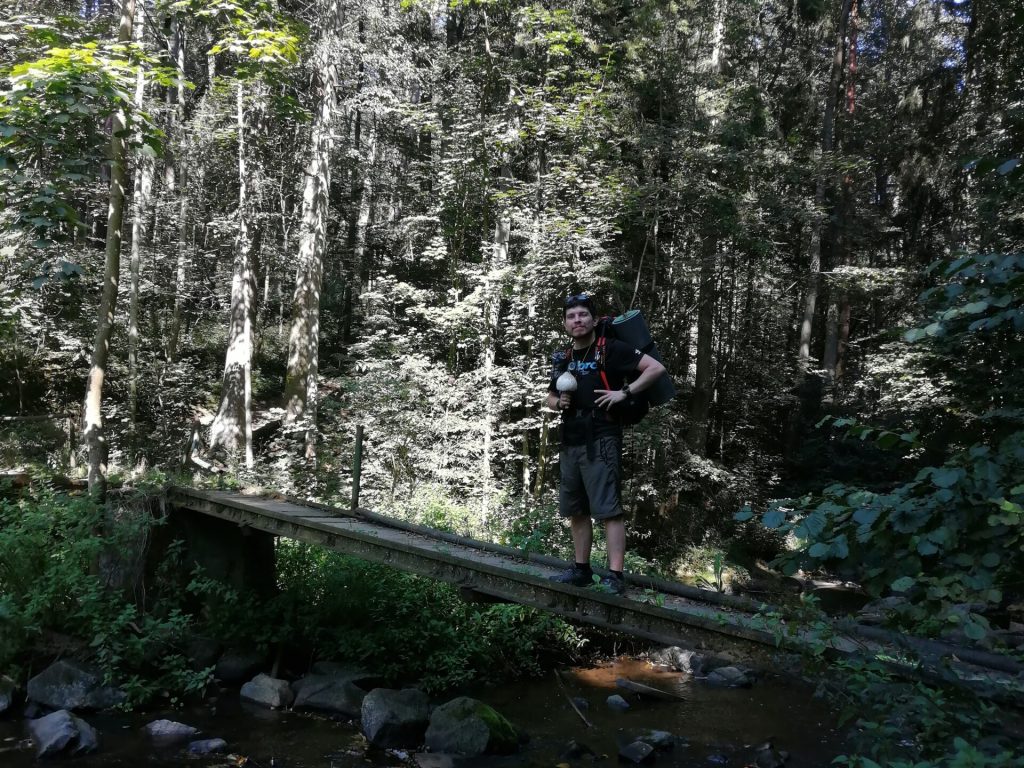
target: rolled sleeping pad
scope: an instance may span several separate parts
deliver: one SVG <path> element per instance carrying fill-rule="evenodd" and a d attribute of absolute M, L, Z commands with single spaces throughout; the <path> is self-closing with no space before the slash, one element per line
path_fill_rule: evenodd
<path fill-rule="evenodd" d="M 612 322 L 614 336 L 624 343 L 630 345 L 660 362 L 663 361 L 640 310 L 634 309 L 614 318 Z M 666 373 L 645 391 L 652 406 L 664 405 L 676 395 L 676 391 L 670 375 Z"/>

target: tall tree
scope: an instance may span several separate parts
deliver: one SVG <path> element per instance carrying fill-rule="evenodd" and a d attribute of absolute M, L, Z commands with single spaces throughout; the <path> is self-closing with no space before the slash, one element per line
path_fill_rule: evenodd
<path fill-rule="evenodd" d="M 212 448 L 223 448 L 232 460 L 242 451 L 247 468 L 254 466 L 252 438 L 252 361 L 253 339 L 253 299 L 254 281 L 252 268 L 251 207 L 248 191 L 246 145 L 247 125 L 245 111 L 244 85 L 240 80 L 236 85 L 236 124 L 238 151 L 238 193 L 237 226 L 231 282 L 230 312 L 220 406 L 210 430 L 210 444 Z"/>
<path fill-rule="evenodd" d="M 125 108 L 121 107 L 115 113 L 112 120 L 109 156 L 110 164 L 110 178 L 107 217 L 104 276 L 86 388 L 82 436 L 88 452 L 88 480 L 90 491 L 101 497 L 105 495 L 107 448 L 103 417 L 103 391 L 110 355 L 110 346 L 113 334 L 120 276 L 120 255 L 124 217 L 125 188 L 127 181 L 127 143 L 125 139 L 127 124 Z M 117 42 L 125 45 L 132 40 L 136 0 L 122 0 Z"/>
<path fill-rule="evenodd" d="M 321 24 L 322 33 L 313 58 L 313 69 L 319 76 L 319 89 L 310 136 L 309 161 L 305 169 L 298 260 L 293 301 L 285 392 L 285 420 L 292 425 L 303 421 L 306 426 L 306 456 L 311 459 L 315 454 L 316 435 L 317 377 L 319 365 L 320 311 L 324 255 L 326 251 L 331 179 L 331 158 L 339 76 L 338 59 L 342 18 L 340 0 L 327 0 Z"/>

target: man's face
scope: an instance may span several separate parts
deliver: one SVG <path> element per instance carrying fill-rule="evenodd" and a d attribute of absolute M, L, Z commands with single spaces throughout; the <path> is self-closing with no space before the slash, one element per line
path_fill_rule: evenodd
<path fill-rule="evenodd" d="M 569 307 L 565 312 L 565 318 L 564 322 L 566 330 L 573 339 L 580 339 L 585 338 L 595 329 L 595 319 L 590 310 L 584 306 Z"/>

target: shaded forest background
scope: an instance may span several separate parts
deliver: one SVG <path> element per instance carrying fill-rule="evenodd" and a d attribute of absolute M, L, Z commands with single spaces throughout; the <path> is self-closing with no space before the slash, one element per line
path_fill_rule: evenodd
<path fill-rule="evenodd" d="M 744 0 L 530 3 L 501 0 L 390 0 L 87 2 L 5 2 L 0 31 L 1 283 L 0 406 L 5 416 L 68 415 L 48 422 L 5 421 L 4 464 L 85 465 L 92 485 L 146 468 L 177 471 L 196 424 L 204 455 L 234 468 L 245 481 L 324 499 L 347 497 L 355 426 L 366 426 L 363 504 L 466 530 L 523 539 L 548 536 L 557 474 L 555 416 L 540 409 L 552 350 L 562 344 L 561 301 L 568 292 L 587 288 L 609 313 L 642 308 L 681 394 L 627 434 L 628 495 L 639 552 L 667 557 L 730 528 L 737 508 L 840 481 L 885 487 L 964 440 L 963 401 L 941 366 L 902 335 L 930 311 L 915 299 L 932 281 L 927 265 L 963 253 L 1013 253 L 1021 246 L 1020 173 L 1024 9 L 994 0 Z M 851 442 L 818 421 L 830 414 L 906 437 L 911 451 L 895 461 L 875 439 Z"/>

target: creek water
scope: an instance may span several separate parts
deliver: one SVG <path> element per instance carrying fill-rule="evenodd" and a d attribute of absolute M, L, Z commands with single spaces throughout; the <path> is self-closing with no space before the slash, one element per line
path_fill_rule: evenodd
<path fill-rule="evenodd" d="M 751 689 L 728 690 L 711 688 L 685 674 L 661 671 L 633 658 L 622 658 L 603 666 L 563 671 L 561 684 L 554 675 L 467 693 L 493 706 L 530 737 L 519 754 L 510 757 L 476 758 L 463 765 L 497 768 L 508 766 L 617 765 L 619 745 L 648 730 L 670 731 L 681 742 L 669 752 L 659 752 L 652 765 L 668 768 L 754 765 L 756 747 L 766 741 L 790 754 L 786 768 L 808 768 L 827 765 L 842 749 L 842 739 L 828 704 L 814 697 L 810 687 L 794 681 L 769 678 L 757 682 Z M 113 768 L 246 765 L 250 768 L 345 768 L 404 765 L 400 755 L 368 750 L 356 725 L 304 713 L 269 710 L 238 701 L 237 691 L 223 691 L 214 699 L 192 708 L 129 714 L 107 713 L 86 714 L 84 718 L 101 732 L 100 752 L 70 761 L 77 768 Z M 148 722 L 164 717 L 201 728 L 203 738 L 221 737 L 228 742 L 231 754 L 190 759 L 179 750 L 158 750 L 148 743 L 140 728 Z M 31 748 L 24 744 L 24 722 L 0 719 L 0 767 L 25 768 L 37 765 Z M 680 701 L 657 700 L 616 688 L 616 679 L 625 678 L 680 695 Z M 625 711 L 614 711 L 606 705 L 606 698 L 617 692 L 632 705 Z M 566 757 L 566 749 L 572 740 L 594 752 L 577 758 Z M 572 708 L 567 697 L 585 700 L 588 727 Z"/>

